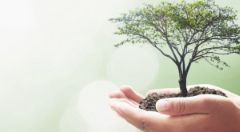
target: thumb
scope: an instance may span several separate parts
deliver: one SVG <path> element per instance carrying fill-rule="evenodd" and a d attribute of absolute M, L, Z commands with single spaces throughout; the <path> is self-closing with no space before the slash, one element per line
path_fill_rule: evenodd
<path fill-rule="evenodd" d="M 213 95 L 198 95 L 200 96 L 189 97 L 173 98 L 165 99 L 161 99 L 156 103 L 156 107 L 157 111 L 161 113 L 170 115 L 174 116 L 178 115 L 195 114 L 208 114 L 218 109 L 219 108 L 219 104 L 220 104 L 224 103 L 222 101 L 227 99 L 224 97 Z M 220 101 L 221 103 L 218 102 Z"/>

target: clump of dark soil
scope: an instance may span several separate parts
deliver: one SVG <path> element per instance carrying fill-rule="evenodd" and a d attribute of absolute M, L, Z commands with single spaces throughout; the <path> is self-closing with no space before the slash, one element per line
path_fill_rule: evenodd
<path fill-rule="evenodd" d="M 157 111 L 155 105 L 156 107 L 156 102 L 161 99 L 167 98 L 180 97 L 184 97 L 180 94 L 182 93 L 166 94 L 152 93 L 149 95 L 140 102 L 139 108 L 147 111 Z M 226 94 L 218 90 L 212 89 L 206 87 L 202 87 L 196 86 L 198 87 L 191 88 L 189 89 L 187 97 L 195 96 L 203 94 L 211 94 L 218 95 L 222 96 L 227 97 Z"/>

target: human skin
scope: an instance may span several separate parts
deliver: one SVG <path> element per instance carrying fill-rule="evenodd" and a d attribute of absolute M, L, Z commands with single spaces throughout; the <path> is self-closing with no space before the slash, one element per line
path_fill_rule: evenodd
<path fill-rule="evenodd" d="M 139 102 L 144 98 L 129 86 L 125 86 L 121 87 L 119 91 L 116 91 L 110 94 L 110 101 L 109 103 L 111 107 L 116 113 L 127 121 L 131 124 L 139 129 L 144 132 L 240 132 L 240 97 L 230 92 L 215 86 L 209 85 L 197 85 L 221 90 L 226 93 L 228 97 L 224 97 L 215 95 L 200 95 L 192 97 L 178 98 L 162 99 L 157 102 L 156 106 L 157 112 L 148 111 L 142 110 L 138 108 Z M 159 92 L 167 94 L 178 92 L 178 89 L 164 89 L 162 90 L 156 90 L 148 92 Z M 195 86 L 189 86 L 190 88 Z"/>

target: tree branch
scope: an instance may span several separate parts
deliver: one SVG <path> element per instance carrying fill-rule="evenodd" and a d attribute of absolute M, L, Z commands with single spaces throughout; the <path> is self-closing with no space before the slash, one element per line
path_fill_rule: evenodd
<path fill-rule="evenodd" d="M 154 47 L 159 51 L 160 51 L 161 54 L 170 59 L 177 65 L 177 62 L 173 57 L 166 53 L 156 45 L 158 44 L 154 42 L 146 36 L 144 35 L 138 34 L 139 36 L 145 39 Z"/>

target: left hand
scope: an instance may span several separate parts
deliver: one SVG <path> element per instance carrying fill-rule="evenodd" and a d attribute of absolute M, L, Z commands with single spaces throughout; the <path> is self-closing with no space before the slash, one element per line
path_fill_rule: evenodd
<path fill-rule="evenodd" d="M 134 107 L 138 107 L 138 106 L 140 102 L 143 98 L 143 96 L 139 94 L 130 87 L 128 86 L 122 86 L 119 91 L 117 91 L 110 93 L 109 97 L 111 98 L 110 105 L 113 104 L 112 102 L 116 101 L 128 103 L 130 105 Z"/>
<path fill-rule="evenodd" d="M 123 118 L 136 127 L 145 132 L 209 132 L 240 132 L 240 111 L 239 96 L 233 94 L 227 91 L 225 93 L 229 94 L 229 98 L 213 95 L 201 95 L 193 97 L 181 98 L 174 98 L 163 100 L 158 101 L 156 107 L 159 112 L 151 112 L 139 109 L 138 104 L 142 97 L 130 88 L 125 87 L 121 90 L 110 96 L 111 100 L 110 104 L 111 108 L 119 114 Z"/>

